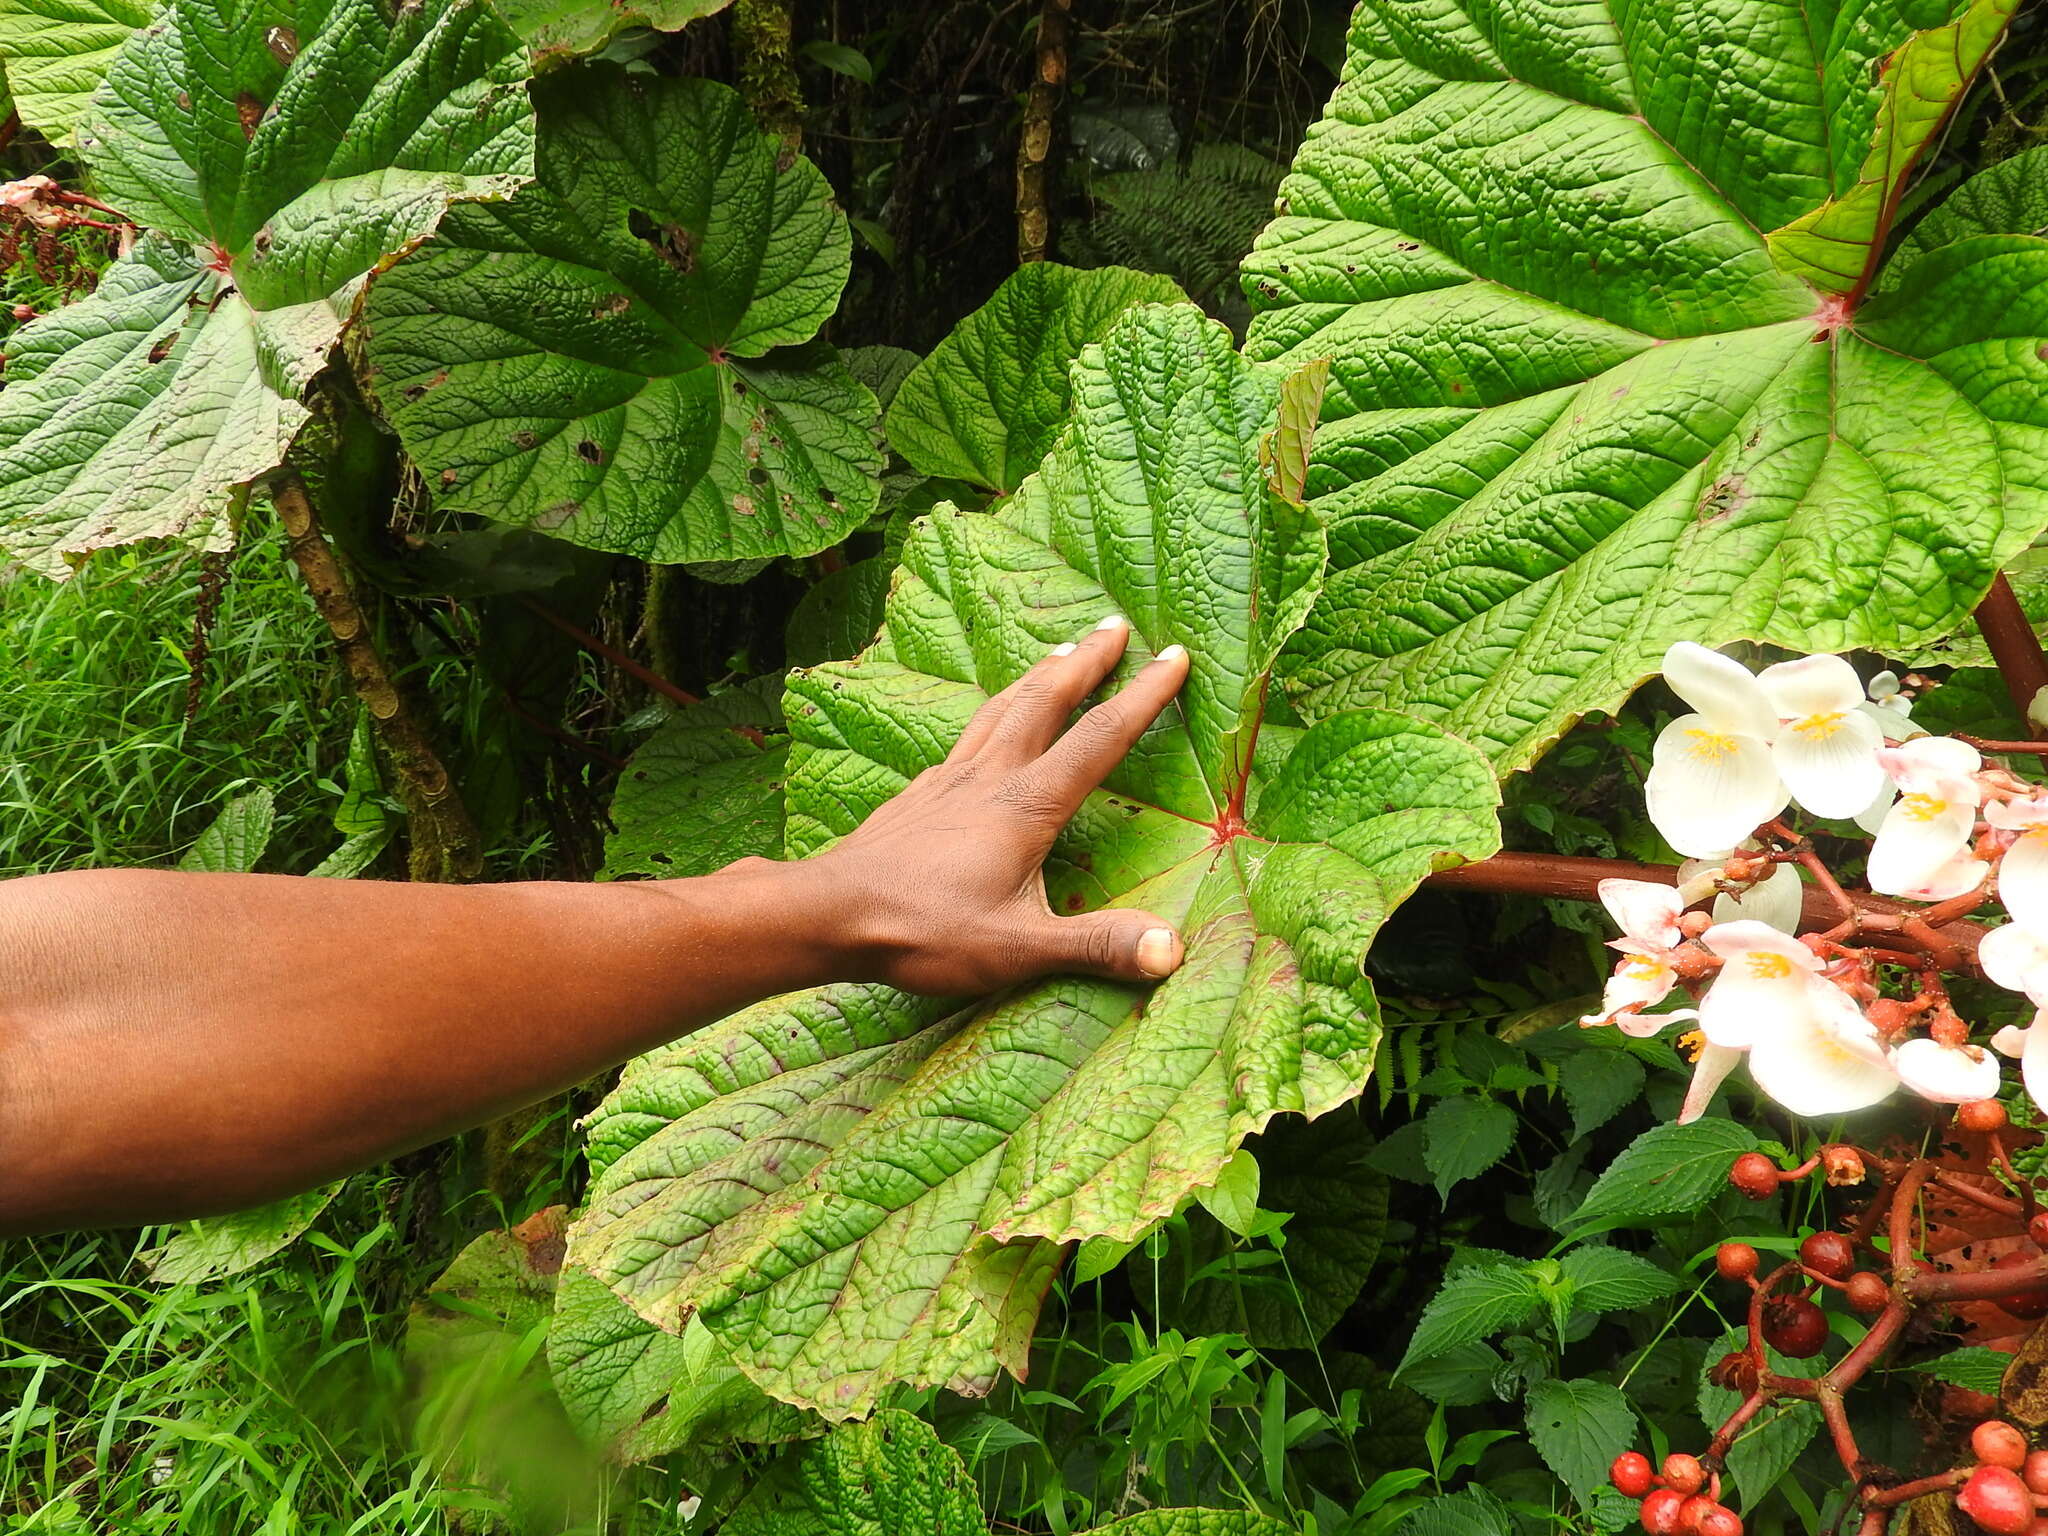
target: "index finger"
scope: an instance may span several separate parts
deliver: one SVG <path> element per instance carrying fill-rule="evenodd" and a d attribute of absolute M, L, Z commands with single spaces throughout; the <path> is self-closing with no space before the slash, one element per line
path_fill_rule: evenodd
<path fill-rule="evenodd" d="M 1047 796 L 1071 814 L 1126 756 L 1180 690 L 1188 675 L 1189 659 L 1184 646 L 1168 645 L 1140 670 L 1122 690 L 1088 712 L 1038 760 L 1030 772 Z"/>

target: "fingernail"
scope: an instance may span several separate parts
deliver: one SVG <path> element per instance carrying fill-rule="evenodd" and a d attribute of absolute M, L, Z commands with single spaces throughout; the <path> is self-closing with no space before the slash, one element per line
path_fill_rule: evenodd
<path fill-rule="evenodd" d="M 1077 649 L 1075 643 L 1064 643 L 1053 648 L 1049 654 L 1053 657 L 1059 657 L 1071 654 Z"/>
<path fill-rule="evenodd" d="M 1148 930 L 1141 936 L 1136 949 L 1136 958 L 1139 969 L 1146 975 L 1156 979 L 1165 977 L 1173 970 L 1175 939 L 1172 930 L 1163 927 Z"/>
<path fill-rule="evenodd" d="M 1095 627 L 1098 631 L 1127 626 L 1128 621 L 1121 614 L 1111 613 L 1102 618 Z"/>
<path fill-rule="evenodd" d="M 1158 661 L 1176 661 L 1186 656 L 1185 647 L 1179 644 L 1173 644 L 1166 647 L 1157 653 L 1154 659 Z"/>

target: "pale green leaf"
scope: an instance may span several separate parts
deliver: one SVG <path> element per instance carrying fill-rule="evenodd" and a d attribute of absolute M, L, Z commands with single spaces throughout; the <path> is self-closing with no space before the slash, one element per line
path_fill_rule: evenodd
<path fill-rule="evenodd" d="M 1905 235 L 1887 265 L 1882 285 L 1895 288 L 1916 259 L 1934 248 L 1979 234 L 2048 235 L 2048 144 L 2037 145 L 1983 169 L 1962 184 Z"/>
<path fill-rule="evenodd" d="M 1119 315 L 1134 305 L 1180 299 L 1180 290 L 1170 279 L 1113 267 L 1080 270 L 1037 261 L 1009 275 L 986 304 L 966 317 L 902 382 L 888 413 L 888 435 L 895 450 L 924 474 L 954 477 L 991 491 L 1009 492 L 1035 471 L 1069 412 L 1071 367 L 1086 346 L 1101 339 Z"/>
<path fill-rule="evenodd" d="M 1662 1219 L 1696 1212 L 1727 1187 L 1729 1169 L 1738 1155 L 1757 1149 L 1758 1139 L 1746 1127 L 1725 1119 L 1706 1117 L 1687 1125 L 1661 1124 L 1638 1136 L 1602 1173 L 1573 1218 L 1574 1227 L 1650 1225 Z"/>
<path fill-rule="evenodd" d="M 1549 1379 L 1535 1383 L 1528 1394 L 1526 1412 L 1531 1443 L 1583 1507 L 1591 1504 L 1595 1492 L 1608 1482 L 1608 1470 L 1615 1457 L 1635 1444 L 1638 1428 L 1635 1414 L 1623 1393 L 1614 1386 L 1599 1381 Z"/>
<path fill-rule="evenodd" d="M 215 873 L 251 873 L 267 849 L 275 823 L 275 797 L 269 789 L 258 786 L 228 802 L 180 860 L 179 869 L 190 872 Z"/>
<path fill-rule="evenodd" d="M 706 699 L 677 711 L 639 747 L 621 774 L 611 810 L 614 829 L 606 844 L 605 878 L 673 878 L 709 874 L 744 857 L 779 857 L 783 842 L 782 788 L 788 753 L 774 677 Z"/>
<path fill-rule="evenodd" d="M 851 257 L 846 222 L 818 168 L 760 130 L 739 94 L 713 81 L 665 79 L 596 66 L 552 75 L 533 87 L 540 122 L 536 182 L 510 201 L 453 210 L 439 234 L 372 282 L 363 309 L 364 352 L 382 405 L 442 506 L 544 531 L 572 542 L 667 562 L 725 561 L 809 552 L 837 543 L 875 511 L 879 459 L 874 398 L 814 336 L 837 304 Z"/>
<path fill-rule="evenodd" d="M 1947 270 L 1875 297 L 1818 290 L 1774 262 L 1766 236 L 1826 209 L 1831 272 L 1868 271 L 1887 238 L 1890 202 L 1870 223 L 1871 187 L 1894 187 L 1935 108 L 1955 102 L 2011 0 L 1968 5 L 1955 33 L 1914 34 L 1891 7 L 1866 7 L 1816 38 L 1797 9 L 1741 0 L 1725 11 L 1638 5 L 1580 12 L 1562 29 L 1550 11 L 1452 3 L 1428 12 L 1367 0 L 1353 20 L 1345 77 L 1282 187 L 1282 211 L 1243 268 L 1256 314 L 1247 348 L 1255 358 L 1333 360 L 1307 491 L 1330 528 L 1332 573 L 1314 616 L 1292 645 L 1282 676 L 1306 719 L 1361 705 L 1418 713 L 1470 738 L 1506 770 L 1525 766 L 1586 710 L 1610 708 L 1655 670 L 1671 641 L 1761 640 L 1799 650 L 1914 648 L 1962 624 L 2000 566 L 2048 524 L 2048 240 L 1950 244 Z"/>
<path fill-rule="evenodd" d="M 819 850 L 944 756 L 977 706 L 1113 607 L 1133 621 L 1127 668 L 1178 642 L 1195 654 L 1188 686 L 1063 833 L 1045 872 L 1056 912 L 1139 904 L 1180 924 L 1188 959 L 1157 989 L 1062 977 L 984 1001 L 950 1004 L 850 986 L 770 1001 L 641 1062 L 594 1119 L 592 1199 L 575 1232 L 576 1257 L 650 1319 L 671 1324 L 693 1308 L 770 1393 L 841 1418 L 864 1412 L 892 1380 L 986 1390 L 1000 1367 L 1021 1370 L 1038 1308 L 1066 1244 L 1099 1235 L 1129 1242 L 1176 1209 L 1277 1113 L 1323 1114 L 1362 1091 L 1378 1044 L 1378 1011 L 1362 960 L 1383 916 L 1433 869 L 1495 849 L 1497 788 L 1478 754 L 1433 729 L 1388 713 L 1353 714 L 1309 731 L 1253 801 L 1248 766 L 1264 714 L 1268 661 L 1312 594 L 1319 538 L 1313 524 L 1266 493 L 1258 462 L 1282 380 L 1241 361 L 1225 331 L 1186 306 L 1133 309 L 1075 370 L 1076 416 L 1038 474 L 991 515 L 939 510 L 907 541 L 881 639 L 859 659 L 792 675 L 789 851 Z"/>
<path fill-rule="evenodd" d="M 1400 1536 L 1513 1536 L 1518 1527 L 1508 1508 L 1482 1487 L 1472 1486 L 1453 1494 L 1434 1497 L 1416 1509 L 1396 1528 Z"/>
<path fill-rule="evenodd" d="M 0 0 L 0 65 L 4 65 L 7 86 L 22 123 L 56 144 L 64 145 L 122 44 L 149 20 L 152 7 L 137 0 Z"/>
<path fill-rule="evenodd" d="M 1975 1392 L 1996 1396 L 2001 1389 L 2006 1371 L 2014 1361 L 2014 1354 L 1981 1346 L 1964 1346 L 1915 1364 L 1909 1368 Z"/>
<path fill-rule="evenodd" d="M 287 1247 L 308 1229 L 343 1187 L 336 1183 L 250 1210 L 182 1223 L 163 1245 L 144 1257 L 152 1280 L 162 1284 L 202 1284 L 240 1274 Z"/>
<path fill-rule="evenodd" d="M 1257 1511 L 1191 1508 L 1158 1508 L 1146 1510 L 1108 1522 L 1089 1531 L 1085 1536 L 1287 1536 L 1293 1527 Z"/>
<path fill-rule="evenodd" d="M 1195 1193 L 1199 1204 L 1227 1230 L 1241 1237 L 1249 1234 L 1259 1210 L 1259 1164 L 1249 1149 L 1241 1147 L 1224 1162 L 1213 1184 L 1197 1189 Z"/>
<path fill-rule="evenodd" d="M 674 32 L 725 9 L 732 0 L 497 0 L 498 8 L 515 31 L 529 44 L 537 67 L 545 67 L 600 48 L 616 34 L 634 26 Z"/>
<path fill-rule="evenodd" d="M 388 17 L 376 0 L 301 6 L 298 0 L 174 0 L 122 45 L 74 138 L 100 192 L 145 230 L 132 252 L 109 268 L 92 297 L 34 321 L 11 340 L 0 407 L 0 550 L 55 578 L 92 550 L 144 538 L 179 536 L 208 548 L 224 548 L 253 483 L 278 465 L 306 416 L 299 394 L 326 361 L 364 273 L 430 231 L 451 201 L 505 195 L 531 170 L 531 127 L 516 39 L 482 0 L 422 0 Z"/>

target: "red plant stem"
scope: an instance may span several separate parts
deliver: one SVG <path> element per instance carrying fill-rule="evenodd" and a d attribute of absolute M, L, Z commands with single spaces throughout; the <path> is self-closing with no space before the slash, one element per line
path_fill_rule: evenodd
<path fill-rule="evenodd" d="M 1785 826 L 1782 821 L 1772 821 L 1766 829 L 1786 842 L 1794 859 L 1814 877 L 1815 883 L 1833 905 L 1838 918 L 1854 916 L 1855 905 L 1836 880 L 1832 873 L 1813 851 L 1810 841 Z"/>
<path fill-rule="evenodd" d="M 2028 712 L 2037 694 L 2048 685 L 2048 658 L 2004 573 L 1998 574 L 1975 611 L 1975 620 L 1988 646 L 2019 717 L 2036 736 L 2046 734 L 2033 724 Z"/>
<path fill-rule="evenodd" d="M 2026 1266 L 1999 1270 L 1988 1269 L 1966 1272 L 1921 1273 L 1912 1276 L 1909 1283 L 1911 1298 L 1918 1301 L 1968 1301 L 2010 1299 L 2048 1294 L 2048 1257 Z"/>
<path fill-rule="evenodd" d="M 1984 739 L 1962 733 L 1952 733 L 1955 738 L 1985 754 L 2013 754 L 2048 755 L 2048 741 L 2008 741 Z"/>
<path fill-rule="evenodd" d="M 1956 1468 L 1946 1472 L 1895 1485 L 1881 1490 L 1871 1490 L 1864 1495 L 1864 1501 L 1873 1513 L 1889 1509 L 1927 1495 L 1952 1489 L 1966 1481 L 1972 1468 Z"/>
<path fill-rule="evenodd" d="M 522 596 L 517 600 L 531 612 L 592 653 L 612 663 L 653 691 L 682 706 L 693 705 L 702 702 L 699 697 L 663 678 L 633 658 L 568 621 L 531 597 Z"/>
<path fill-rule="evenodd" d="M 11 145 L 21 126 L 21 120 L 18 112 L 10 112 L 4 122 L 0 122 L 0 152 L 4 152 Z"/>
<path fill-rule="evenodd" d="M 2018 1218 L 2024 1215 L 2024 1209 L 2018 1202 L 2007 1200 L 1983 1190 L 1954 1180 L 1938 1173 L 1931 1182 L 1951 1195 L 2003 1216 Z"/>

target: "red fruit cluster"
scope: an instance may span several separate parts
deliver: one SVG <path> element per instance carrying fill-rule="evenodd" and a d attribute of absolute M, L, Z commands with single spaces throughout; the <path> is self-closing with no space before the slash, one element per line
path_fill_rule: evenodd
<path fill-rule="evenodd" d="M 1748 1198 L 1759 1201 L 1772 1197 L 1777 1191 L 1781 1181 L 1778 1167 L 1767 1155 L 1752 1151 L 1736 1158 L 1728 1175 L 1732 1185 Z"/>
<path fill-rule="evenodd" d="M 1717 1501 L 1718 1479 L 1712 1480 L 1699 1458 L 1677 1452 L 1665 1457 L 1660 1471 L 1654 1471 L 1646 1456 L 1632 1450 L 1617 1457 L 1610 1467 L 1610 1481 L 1624 1495 L 1641 1501 L 1640 1523 L 1649 1536 L 1742 1536 L 1744 1527 L 1740 1517 Z"/>
<path fill-rule="evenodd" d="M 1993 1419 L 1977 1425 L 1970 1438 L 1970 1452 L 1977 1463 L 1957 1495 L 1957 1507 L 1990 1536 L 2039 1536 L 2048 1526 L 2036 1503 L 2048 1494 L 2048 1450 L 2030 1450 L 2025 1435 L 2005 1420 Z"/>

